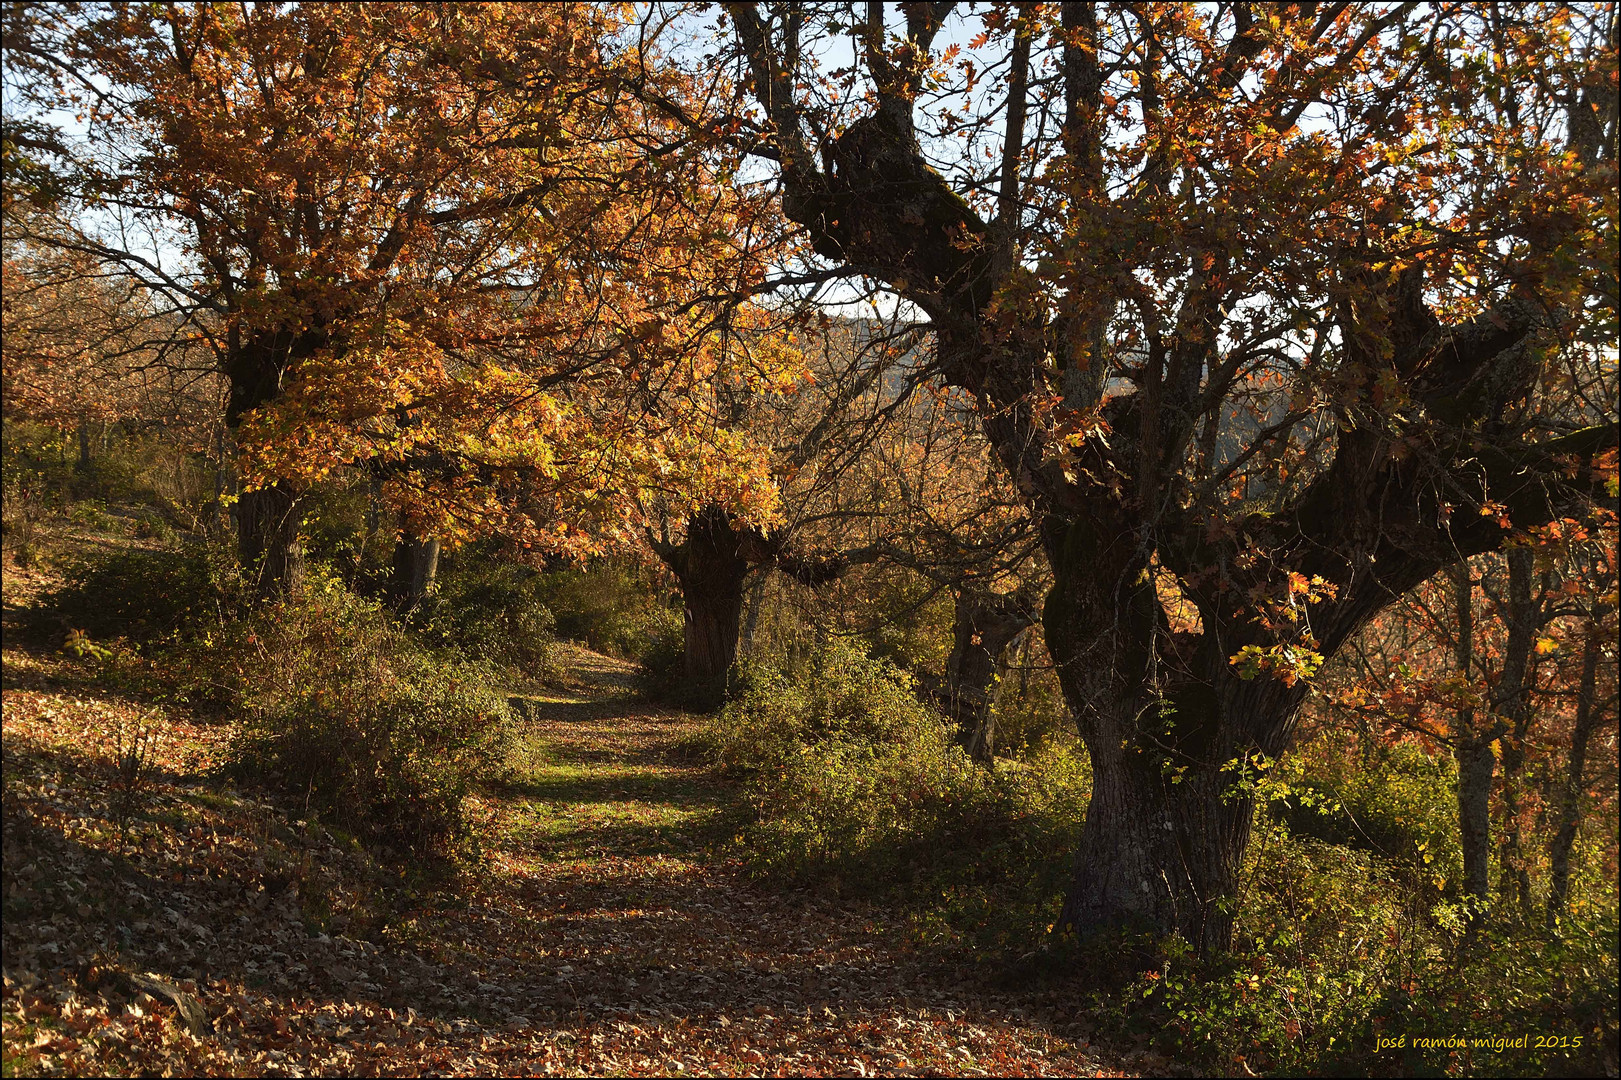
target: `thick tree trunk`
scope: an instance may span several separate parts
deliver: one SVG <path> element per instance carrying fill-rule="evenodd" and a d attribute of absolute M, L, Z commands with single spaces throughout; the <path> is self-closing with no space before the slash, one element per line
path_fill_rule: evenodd
<path fill-rule="evenodd" d="M 1106 522 L 1073 521 L 1060 535 L 1049 520 L 1048 553 L 1056 576 L 1043 619 L 1048 648 L 1091 761 L 1094 787 L 1060 926 L 1077 934 L 1121 926 L 1179 933 L 1201 955 L 1230 948 L 1239 873 L 1250 835 L 1254 805 L 1243 784 L 1246 772 L 1287 749 L 1305 690 L 1304 682 L 1291 686 L 1264 673 L 1245 681 L 1227 659 L 1236 646 L 1207 634 L 1172 637 L 1142 556 L 1127 531 L 1113 532 Z M 1180 655 L 1178 672 L 1167 672 L 1159 666 L 1162 650 Z"/>
<path fill-rule="evenodd" d="M 302 497 L 283 482 L 272 486 L 242 493 L 236 508 L 240 554 L 245 572 L 249 573 L 261 597 L 296 592 L 303 579 L 303 554 L 298 535 L 303 516 Z M 234 433 L 248 414 L 272 401 L 280 392 L 283 375 L 290 360 L 308 356 L 327 342 L 323 329 L 310 328 L 297 335 L 287 331 L 267 331 L 245 337 L 235 325 L 229 331 L 224 369 L 230 385 L 225 418 L 227 428 Z"/>
<path fill-rule="evenodd" d="M 723 508 L 713 506 L 704 508 L 689 521 L 682 565 L 678 572 L 685 602 L 684 670 L 696 700 L 707 706 L 717 705 L 723 697 L 727 675 L 736 659 L 745 579 L 750 565 L 740 552 L 740 537 Z"/>
<path fill-rule="evenodd" d="M 79 449 L 79 455 L 75 466 L 77 470 L 82 472 L 90 470 L 92 463 L 90 429 L 88 420 L 81 420 L 77 429 L 77 437 Z"/>
<path fill-rule="evenodd" d="M 1201 955 L 1227 950 L 1231 944 L 1240 871 L 1251 832 L 1254 802 L 1243 787 L 1244 769 L 1264 748 L 1252 746 L 1245 752 L 1217 734 L 1236 717 L 1281 736 L 1292 724 L 1301 696 L 1273 680 L 1244 682 L 1217 674 L 1217 692 L 1192 684 L 1162 702 L 1122 702 L 1106 712 L 1091 708 L 1077 720 L 1091 756 L 1094 784 L 1071 884 L 1059 922 L 1067 930 L 1080 933 L 1119 927 L 1158 931 L 1175 930 Z M 1197 745 L 1205 733 L 1218 735 L 1202 752 Z M 1179 745 L 1168 754 L 1161 747 Z"/>
<path fill-rule="evenodd" d="M 285 486 L 279 485 L 243 492 L 237 504 L 240 558 L 245 571 L 261 597 L 295 592 L 303 582 L 304 562 L 299 530 L 302 520 L 302 509 L 298 496 Z"/>
<path fill-rule="evenodd" d="M 1227 782 L 1219 775 L 1199 775 L 1170 792 L 1120 758 L 1107 758 L 1101 770 L 1094 755 L 1094 788 L 1062 920 L 1067 929 L 1082 932 L 1098 928 L 1123 927 L 1151 930 L 1175 929 L 1201 954 L 1230 947 L 1234 916 L 1229 904 L 1237 891 L 1239 870 L 1250 833 L 1253 801 L 1223 797 Z"/>
<path fill-rule="evenodd" d="M 393 557 L 393 592 L 402 611 L 414 610 L 435 588 L 441 542 L 434 538 L 418 538 L 403 527 Z"/>
<path fill-rule="evenodd" d="M 990 766 L 993 761 L 995 738 L 993 708 L 996 687 L 1005 665 L 1000 661 L 1008 646 L 1035 622 L 1035 612 L 1019 597 L 990 593 L 964 586 L 956 592 L 954 610 L 954 645 L 946 666 L 946 708 L 958 727 L 959 741 L 975 760 Z"/>
<path fill-rule="evenodd" d="M 1570 857 L 1583 817 L 1582 806 L 1587 748 L 1599 714 L 1596 704 L 1596 675 L 1601 645 L 1597 633 L 1590 633 L 1586 641 L 1578 690 L 1575 722 L 1563 786 L 1558 803 L 1558 827 L 1550 848 L 1551 880 L 1546 912 L 1550 924 L 1556 923 L 1563 911 L 1569 889 Z"/>

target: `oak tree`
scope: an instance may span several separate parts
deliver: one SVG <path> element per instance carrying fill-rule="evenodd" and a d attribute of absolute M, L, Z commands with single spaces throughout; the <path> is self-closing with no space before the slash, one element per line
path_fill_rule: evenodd
<path fill-rule="evenodd" d="M 658 41 L 627 39 L 621 11 L 594 5 L 114 5 L 52 9 L 58 18 L 21 23 L 15 46 L 36 61 L 35 105 L 79 109 L 84 131 L 63 133 L 65 165 L 94 225 L 75 249 L 127 271 L 180 312 L 207 312 L 231 393 L 226 416 L 242 449 L 241 555 L 271 590 L 297 582 L 302 493 L 337 469 L 361 463 L 382 473 L 384 499 L 404 514 L 409 542 L 498 531 L 536 549 L 579 555 L 633 535 L 638 494 L 646 487 L 726 502 L 745 514 L 769 516 L 773 495 L 749 449 L 710 430 L 701 410 L 686 407 L 721 355 L 708 347 L 715 323 L 746 290 L 771 245 L 767 202 L 734 181 L 725 156 L 695 144 L 647 101 L 683 102 L 692 88 L 659 64 Z"/>
<path fill-rule="evenodd" d="M 973 395 L 986 437 L 1038 521 L 1055 582 L 1044 607 L 1045 638 L 1092 762 L 1094 790 L 1061 923 L 1076 930 L 1133 922 L 1180 933 L 1200 951 L 1227 947 L 1253 804 L 1233 787 L 1233 768 L 1286 751 L 1315 666 L 1397 596 L 1449 566 L 1602 494 L 1614 460 L 1616 252 L 1616 58 L 1614 5 L 1127 3 L 995 4 L 960 15 L 955 4 L 727 4 L 727 37 L 758 110 L 752 136 L 781 179 L 783 209 L 825 263 L 880 281 L 929 320 L 942 380 Z M 1156 563 L 1199 617 L 1179 625 L 1168 616 Z"/>

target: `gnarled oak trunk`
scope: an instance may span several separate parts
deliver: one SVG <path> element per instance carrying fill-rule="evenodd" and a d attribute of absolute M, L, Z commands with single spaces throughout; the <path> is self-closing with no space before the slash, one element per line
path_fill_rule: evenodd
<path fill-rule="evenodd" d="M 855 562 L 871 560 L 872 551 L 808 555 L 792 551 L 784 538 L 734 520 L 725 508 L 711 503 L 692 515 L 687 523 L 685 540 L 678 545 L 649 536 L 653 549 L 679 579 L 685 602 L 684 670 L 690 696 L 699 704 L 713 708 L 724 698 L 727 677 L 737 657 L 745 578 L 753 568 L 776 568 L 805 585 L 816 586 L 835 579 Z M 757 606 L 750 618 L 758 616 Z"/>
<path fill-rule="evenodd" d="M 1615 423 L 1537 435 L 1515 410 L 1539 380 L 1550 323 L 1546 300 L 1524 287 L 1501 290 L 1478 318 L 1446 324 L 1427 306 L 1426 265 L 1379 246 L 1326 248 L 1316 276 L 1338 331 L 1309 364 L 1344 387 L 1343 423 L 1329 446 L 1307 431 L 1313 409 L 1242 437 L 1225 473 L 1190 471 L 1190 448 L 1204 419 L 1212 449 L 1243 388 L 1249 301 L 1266 259 L 1241 272 L 1231 249 L 1208 245 L 1211 219 L 1200 206 L 1159 241 L 1116 239 L 1146 194 L 1115 204 L 1101 148 L 1109 145 L 1101 54 L 1111 33 L 1095 4 L 1062 5 L 1063 167 L 1054 171 L 1023 137 L 1033 31 L 1014 26 L 999 216 L 989 222 L 960 194 L 984 183 L 964 171 L 949 183 L 923 154 L 912 119 L 927 66 L 890 58 L 877 5 L 865 58 L 874 108 L 833 138 L 801 113 L 801 19 L 747 3 L 727 7 L 780 163 L 784 209 L 824 261 L 884 282 L 930 319 L 940 377 L 975 401 L 985 438 L 1034 515 L 1056 579 L 1042 621 L 1068 704 L 1092 756 L 1096 786 L 1063 922 L 1074 930 L 1133 923 L 1181 933 L 1203 953 L 1229 946 L 1238 871 L 1253 817 L 1243 774 L 1287 750 L 1309 674 L 1394 598 L 1449 565 L 1505 544 L 1491 507 L 1523 527 L 1559 518 L 1602 489 L 1592 462 L 1621 438 Z M 1265 507 L 1223 493 L 1238 464 L 1294 437 L 1324 456 L 1279 482 Z M 1076 259 L 1042 269 L 1024 230 L 1033 187 L 1066 185 L 1050 235 L 1075 236 Z M 928 51 L 951 5 L 902 4 L 912 55 Z M 1239 68 L 1264 50 L 1245 13 L 1236 19 L 1220 78 L 1236 88 Z M 1150 158 L 1133 184 L 1169 192 L 1170 164 Z M 1198 254 L 1174 287 L 1162 267 Z M 1402 410 L 1371 372 L 1397 379 Z M 1021 160 L 1040 160 L 1046 177 L 1019 174 Z M 1111 375 L 1131 383 L 1134 393 L 1106 394 Z"/>
<path fill-rule="evenodd" d="M 1250 834 L 1254 804 L 1246 780 L 1287 747 L 1304 694 L 1304 684 L 1241 676 L 1213 635 L 1171 632 L 1141 552 L 1126 532 L 1050 518 L 1045 535 L 1056 579 L 1043 616 L 1047 645 L 1091 760 L 1094 788 L 1060 925 L 1078 933 L 1119 926 L 1178 932 L 1200 953 L 1225 949 L 1230 944 L 1239 871 Z"/>

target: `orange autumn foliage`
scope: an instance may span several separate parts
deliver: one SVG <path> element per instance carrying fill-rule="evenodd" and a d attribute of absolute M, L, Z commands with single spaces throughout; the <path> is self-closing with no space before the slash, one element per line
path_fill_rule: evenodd
<path fill-rule="evenodd" d="M 773 213 L 762 193 L 738 182 L 731 160 L 687 141 L 681 126 L 647 101 L 684 102 L 705 91 L 624 34 L 627 11 L 608 5 L 204 5 L 158 8 L 120 4 L 75 15 L 60 44 L 64 55 L 95 69 L 112 90 L 83 100 L 96 141 L 84 161 L 103 212 L 165 232 L 167 266 L 144 268 L 176 303 L 209 311 L 218 327 L 215 344 L 234 383 L 232 407 L 247 485 L 307 488 L 344 466 L 367 466 L 415 530 L 452 540 L 495 532 L 540 549 L 579 555 L 628 540 L 646 496 L 726 504 L 754 520 L 769 521 L 776 499 L 760 452 L 715 424 L 708 385 L 741 378 L 788 389 L 799 377 L 792 350 L 749 343 L 738 332 L 765 314 L 736 308 L 776 251 Z M 140 254 L 103 239 L 99 254 L 127 266 Z"/>

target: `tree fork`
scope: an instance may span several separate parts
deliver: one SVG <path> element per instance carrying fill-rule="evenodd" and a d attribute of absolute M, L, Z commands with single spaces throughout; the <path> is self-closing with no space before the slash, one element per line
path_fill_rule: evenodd
<path fill-rule="evenodd" d="M 1345 375 L 1346 417 L 1329 463 L 1268 513 L 1246 513 L 1222 499 L 1212 479 L 1193 492 L 1178 482 L 1179 457 L 1201 417 L 1213 433 L 1251 351 L 1219 352 L 1233 303 L 1277 254 L 1211 250 L 1205 208 L 1170 209 L 1166 236 L 1132 263 L 1094 267 L 1083 298 L 1061 264 L 1048 271 L 1019 266 L 1017 221 L 990 230 L 919 152 L 902 74 L 869 44 L 867 66 L 878 107 L 832 140 L 813 130 L 794 99 L 799 23 L 781 51 L 756 4 L 728 4 L 782 170 L 784 212 L 805 227 L 817 254 L 888 285 L 932 320 L 942 380 L 973 395 L 986 437 L 1041 524 L 1055 580 L 1042 620 L 1065 695 L 1093 758 L 1096 789 L 1062 923 L 1076 931 L 1133 923 L 1181 933 L 1202 952 L 1223 950 L 1230 941 L 1237 869 L 1249 836 L 1252 806 L 1231 768 L 1287 750 L 1305 688 L 1298 676 L 1241 678 L 1228 660 L 1247 645 L 1334 651 L 1403 591 L 1469 556 L 1502 547 L 1509 535 L 1493 516 L 1452 509 L 1501 505 L 1519 529 L 1545 523 L 1605 495 L 1596 456 L 1616 445 L 1614 422 L 1536 443 L 1523 442 L 1515 405 L 1532 393 L 1542 368 L 1542 344 L 1558 319 L 1535 297 L 1537 270 L 1474 320 L 1446 327 L 1423 305 L 1422 266 L 1391 279 L 1382 269 L 1405 252 L 1351 238 L 1300 277 L 1323 285 L 1342 343 L 1310 362 Z M 1143 362 L 1116 365 L 1139 391 L 1090 408 L 1064 408 L 1063 361 L 1093 347 L 1098 326 L 1074 314 L 1108 309 L 1114 289 L 1129 303 Z M 1094 6 L 1067 3 L 1061 11 L 1066 51 L 1066 169 L 1095 178 L 1088 50 L 1110 36 L 1089 26 Z M 1271 44 L 1247 5 L 1236 6 L 1226 47 L 1212 42 L 1206 74 L 1227 91 L 1244 85 Z M 1345 78 L 1388 26 L 1415 11 L 1409 6 L 1370 16 L 1342 7 L 1312 34 L 1343 33 L 1344 43 L 1320 79 Z M 1055 210 L 1046 236 L 1107 234 L 1131 219 L 1133 201 L 1114 201 L 1109 186 Z M 1199 631 L 1173 630 L 1160 606 L 1151 563 L 1174 573 L 1199 615 Z M 1265 617 L 1264 604 L 1294 604 L 1296 580 L 1328 584 L 1306 627 Z M 1278 82 L 1270 131 L 1286 132 L 1323 87 Z M 1186 275 L 1180 303 L 1142 294 L 1136 274 L 1166 259 Z M 1373 389 L 1373 373 L 1388 368 L 1418 408 L 1392 411 Z M 1019 299 L 1042 284 L 1064 301 L 1056 315 Z M 1355 177 L 1334 190 L 1353 203 L 1366 187 Z M 1092 416 L 1104 422 L 1096 439 L 1075 427 Z M 1246 460 L 1273 436 L 1267 434 L 1234 460 Z M 1035 275 L 1005 290 L 1015 273 Z M 1292 193 L 1277 206 L 1295 214 Z"/>

